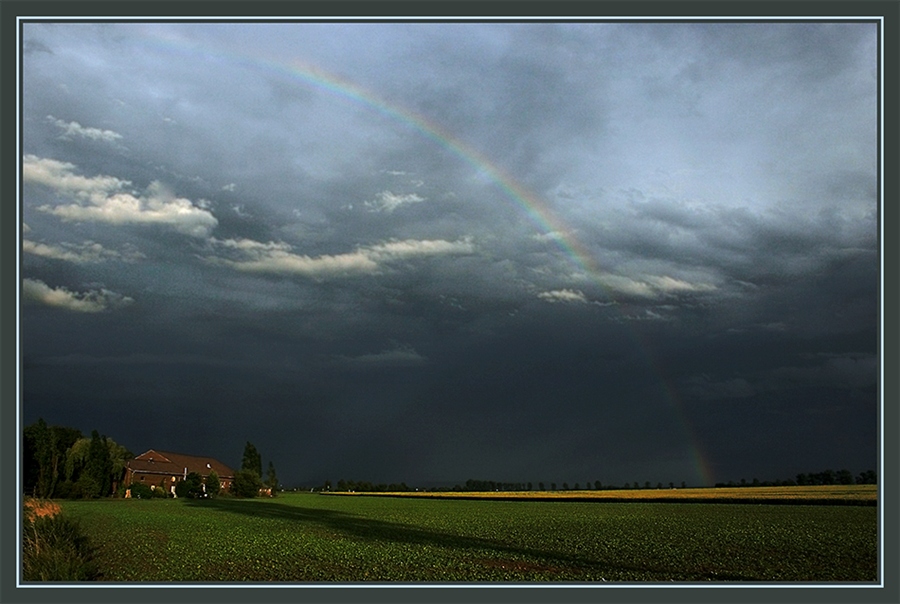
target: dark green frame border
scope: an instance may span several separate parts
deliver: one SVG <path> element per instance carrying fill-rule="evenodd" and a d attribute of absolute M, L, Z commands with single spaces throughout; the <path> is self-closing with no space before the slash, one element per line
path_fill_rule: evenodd
<path fill-rule="evenodd" d="M 484 587 L 422 586 L 294 588 L 254 590 L 224 586 L 189 587 L 167 586 L 136 590 L 134 586 L 17 588 L 18 511 L 19 507 L 17 434 L 18 389 L 16 254 L 21 226 L 17 220 L 17 100 L 15 75 L 17 71 L 17 17 L 44 16 L 82 18 L 112 16 L 158 18 L 219 16 L 250 17 L 338 17 L 345 15 L 374 18 L 420 16 L 424 19 L 455 16 L 473 18 L 514 17 L 621 17 L 655 15 L 661 18 L 719 17 L 739 20 L 777 17 L 882 17 L 883 64 L 883 176 L 882 181 L 883 271 L 883 463 L 879 469 L 883 523 L 880 527 L 884 545 L 882 569 L 899 569 L 900 516 L 897 478 L 900 474 L 900 404 L 900 345 L 900 190 L 898 184 L 900 117 L 893 108 L 900 107 L 897 75 L 900 71 L 900 1 L 783 1 L 725 2 L 681 1 L 581 2 L 577 1 L 387 2 L 188 1 L 80 2 L 3 0 L 0 4 L 0 142 L 3 169 L 0 189 L 0 384 L 0 467 L 6 479 L 0 483 L 0 602 L 291 602 L 295 601 L 336 602 L 723 602 L 900 602 L 900 580 L 894 571 L 884 572 L 883 587 L 797 587 L 770 585 L 730 587 L 657 586 L 585 588 L 520 586 Z"/>

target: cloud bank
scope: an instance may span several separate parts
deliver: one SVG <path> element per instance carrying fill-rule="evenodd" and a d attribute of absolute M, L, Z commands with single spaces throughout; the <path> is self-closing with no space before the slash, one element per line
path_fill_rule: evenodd
<path fill-rule="evenodd" d="M 25 278 L 22 284 L 22 293 L 23 299 L 35 302 L 44 305 L 82 313 L 95 313 L 127 306 L 135 301 L 131 298 L 104 288 L 82 292 L 73 292 L 63 287 L 53 288 L 42 281 Z"/>

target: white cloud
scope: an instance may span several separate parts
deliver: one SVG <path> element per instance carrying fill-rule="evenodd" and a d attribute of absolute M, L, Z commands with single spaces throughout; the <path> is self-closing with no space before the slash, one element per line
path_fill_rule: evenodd
<path fill-rule="evenodd" d="M 606 274 L 600 277 L 599 280 L 605 287 L 620 294 L 649 298 L 657 297 L 652 287 L 646 283 L 619 275 Z"/>
<path fill-rule="evenodd" d="M 393 241 L 359 249 L 366 252 L 370 257 L 387 260 L 412 257 L 459 254 L 469 254 L 475 250 L 470 238 L 465 238 L 457 241 L 435 240 L 414 240 L 410 239 L 398 241 Z"/>
<path fill-rule="evenodd" d="M 714 285 L 703 283 L 692 283 L 666 276 L 645 275 L 639 278 L 633 278 L 620 275 L 607 274 L 602 276 L 598 279 L 605 287 L 612 291 L 623 295 L 654 299 L 681 294 L 713 291 L 717 289 Z"/>
<path fill-rule="evenodd" d="M 59 245 L 44 244 L 23 239 L 22 244 L 23 252 L 47 258 L 61 260 L 81 264 L 102 262 L 108 260 L 119 260 L 130 262 L 145 257 L 144 255 L 132 247 L 128 247 L 124 252 L 104 248 L 101 244 L 91 241 L 86 241 L 80 244 L 72 244 L 64 242 Z"/>
<path fill-rule="evenodd" d="M 236 183 L 230 183 L 228 184 L 223 186 L 221 190 L 231 192 L 235 191 L 236 187 Z"/>
<path fill-rule="evenodd" d="M 629 321 L 670 321 L 671 319 L 664 315 L 649 309 L 644 309 L 642 313 L 622 314 L 621 319 Z"/>
<path fill-rule="evenodd" d="M 23 181 L 46 186 L 61 194 L 72 197 L 75 203 L 52 206 L 48 205 L 38 206 L 38 210 L 54 215 L 66 221 L 102 222 L 112 224 L 158 224 L 165 225 L 181 233 L 197 237 L 206 237 L 219 222 L 211 213 L 195 205 L 188 199 L 176 197 L 159 182 L 152 182 L 143 193 L 123 191 L 131 182 L 109 176 L 86 177 L 74 174 L 74 164 L 29 155 L 25 155 L 23 165 Z"/>
<path fill-rule="evenodd" d="M 376 262 L 359 251 L 345 254 L 313 256 L 294 254 L 290 245 L 276 242 L 262 243 L 246 239 L 230 240 L 214 240 L 214 244 L 222 247 L 227 251 L 233 251 L 237 257 L 233 259 L 214 257 L 207 257 L 207 261 L 228 266 L 237 270 L 248 272 L 283 274 L 296 274 L 315 278 L 329 276 L 343 276 L 377 272 L 378 266 Z"/>
<path fill-rule="evenodd" d="M 246 239 L 230 239 L 226 240 L 212 240 L 212 244 L 220 248 L 228 257 L 208 256 L 206 260 L 215 264 L 225 265 L 240 271 L 279 274 L 294 274 L 316 278 L 373 274 L 379 272 L 383 263 L 405 258 L 466 253 L 473 251 L 473 244 L 467 239 L 451 242 L 443 240 L 413 240 L 393 241 L 366 247 L 359 247 L 355 251 L 342 254 L 311 256 L 294 253 L 291 245 L 281 242 L 263 243 Z"/>
<path fill-rule="evenodd" d="M 60 138 L 69 140 L 73 137 L 77 137 L 112 143 L 122 138 L 122 135 L 110 130 L 103 130 L 91 127 L 83 127 L 77 122 L 66 122 L 49 114 L 46 119 L 62 130 Z"/>
<path fill-rule="evenodd" d="M 566 234 L 559 231 L 546 231 L 548 232 L 534 234 L 532 237 L 535 240 L 543 243 L 548 242 L 557 242 L 563 240 L 566 236 Z"/>
<path fill-rule="evenodd" d="M 414 193 L 406 194 L 395 194 L 389 191 L 383 191 L 377 195 L 376 200 L 364 202 L 364 205 L 372 211 L 377 212 L 384 211 L 391 213 L 397 208 L 403 205 L 407 205 L 413 203 L 420 203 L 426 199 Z"/>
<path fill-rule="evenodd" d="M 397 367 L 421 365 L 427 362 L 427 358 L 418 353 L 415 349 L 410 346 L 396 344 L 393 348 L 384 350 L 380 352 L 360 355 L 355 357 L 341 356 L 336 358 L 341 362 L 351 365 L 361 367 Z"/>
<path fill-rule="evenodd" d="M 566 289 L 561 290 L 553 290 L 539 293 L 537 297 L 552 303 L 562 302 L 571 303 L 589 303 L 582 291 Z"/>
<path fill-rule="evenodd" d="M 90 200 L 95 198 L 99 201 L 113 192 L 131 184 L 131 182 L 108 176 L 86 177 L 77 175 L 73 173 L 75 166 L 70 163 L 29 155 L 25 155 L 23 159 L 22 173 L 23 181 L 47 186 L 62 194 L 75 195 L 82 199 Z"/>
<path fill-rule="evenodd" d="M 90 290 L 84 293 L 72 292 L 65 288 L 52 288 L 41 280 L 23 279 L 22 292 L 23 299 L 34 301 L 46 305 L 78 312 L 100 312 L 108 309 L 121 307 L 134 303 L 133 299 L 113 291 L 102 288 L 98 290 Z"/>
<path fill-rule="evenodd" d="M 718 289 L 713 285 L 703 283 L 697 284 L 690 283 L 667 276 L 651 276 L 646 278 L 646 281 L 652 285 L 658 292 L 665 293 L 697 292 L 712 291 Z"/>

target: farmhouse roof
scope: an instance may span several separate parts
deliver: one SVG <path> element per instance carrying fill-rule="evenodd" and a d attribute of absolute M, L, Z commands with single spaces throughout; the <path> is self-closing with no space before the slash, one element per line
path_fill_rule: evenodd
<path fill-rule="evenodd" d="M 214 458 L 193 456 L 178 453 L 155 450 L 151 449 L 129 461 L 127 466 L 134 471 L 159 474 L 173 475 L 187 473 L 195 472 L 206 477 L 213 469 L 222 478 L 233 478 L 234 470 Z"/>

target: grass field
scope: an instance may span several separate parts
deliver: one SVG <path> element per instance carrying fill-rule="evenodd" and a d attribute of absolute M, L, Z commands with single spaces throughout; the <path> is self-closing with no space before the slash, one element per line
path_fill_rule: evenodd
<path fill-rule="evenodd" d="M 616 502 L 490 501 L 286 494 L 274 499 L 61 501 L 64 514 L 78 519 L 98 549 L 98 561 L 107 581 L 203 582 L 238 581 L 335 582 L 377 581 L 426 582 L 590 581 L 595 582 L 650 581 L 706 582 L 711 581 L 875 581 L 877 577 L 877 507 L 861 506 Z"/>

